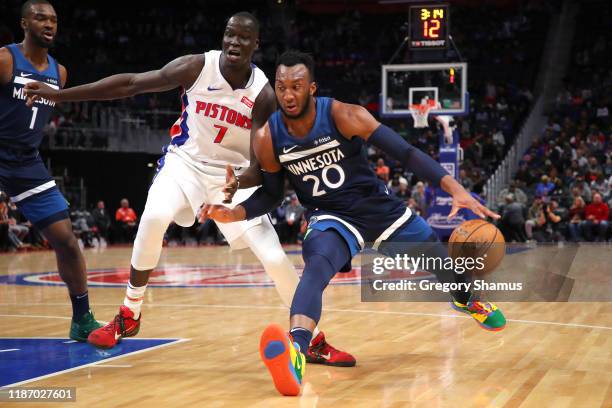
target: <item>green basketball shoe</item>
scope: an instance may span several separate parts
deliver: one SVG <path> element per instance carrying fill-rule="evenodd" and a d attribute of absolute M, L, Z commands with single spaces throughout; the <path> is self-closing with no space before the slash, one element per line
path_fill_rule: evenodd
<path fill-rule="evenodd" d="M 492 303 L 475 300 L 474 301 L 470 300 L 467 304 L 463 304 L 454 300 L 450 305 L 456 310 L 471 315 L 482 328 L 491 331 L 500 331 L 506 326 L 506 320 L 502 312 Z"/>
<path fill-rule="evenodd" d="M 103 326 L 95 319 L 92 311 L 90 309 L 78 322 L 72 321 L 71 326 L 69 334 L 69 337 L 74 340 L 81 342 L 86 342 L 90 332 L 91 332 Z"/>

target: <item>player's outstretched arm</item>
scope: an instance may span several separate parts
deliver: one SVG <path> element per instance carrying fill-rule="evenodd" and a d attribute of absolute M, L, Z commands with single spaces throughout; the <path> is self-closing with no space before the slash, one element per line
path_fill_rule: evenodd
<path fill-rule="evenodd" d="M 254 153 L 261 167 L 262 173 L 262 185 L 246 200 L 232 209 L 219 205 L 206 205 L 201 212 L 200 222 L 207 218 L 211 218 L 218 222 L 226 223 L 250 219 L 267 214 L 279 205 L 282 200 L 284 191 L 284 172 L 275 156 L 272 143 L 272 139 L 268 124 L 256 131 L 253 141 L 253 147 Z"/>
<path fill-rule="evenodd" d="M 143 93 L 167 91 L 181 86 L 188 88 L 195 82 L 204 65 L 204 54 L 182 56 L 172 61 L 159 70 L 150 71 L 142 73 L 123 73 L 110 76 L 95 82 L 61 90 L 55 90 L 40 82 L 29 83 L 25 85 L 25 91 L 28 96 L 27 104 L 31 105 L 35 99 L 43 98 L 57 102 L 120 99 Z"/>
<path fill-rule="evenodd" d="M 257 130 L 263 128 L 269 118 L 276 108 L 276 98 L 273 90 L 269 83 L 263 88 L 254 103 L 252 118 L 252 126 L 250 136 L 250 166 L 238 177 L 233 174 L 233 171 L 228 170 L 224 189 L 225 197 L 224 203 L 230 203 L 234 195 L 238 188 L 248 188 L 260 185 L 262 184 L 261 168 L 254 151 L 253 144 Z"/>
<path fill-rule="evenodd" d="M 444 169 L 440 164 L 424 153 L 407 142 L 393 130 L 377 121 L 365 108 L 361 106 L 334 101 L 332 108 L 332 115 L 336 125 L 341 134 L 348 138 L 359 137 L 367 141 L 401 162 L 405 167 L 419 178 L 429 181 L 435 186 L 439 186 L 453 197 L 453 206 L 448 218 L 453 218 L 461 207 L 469 209 L 482 218 L 488 216 L 498 219 L 500 216 L 482 205 L 475 199 L 450 175 Z"/>

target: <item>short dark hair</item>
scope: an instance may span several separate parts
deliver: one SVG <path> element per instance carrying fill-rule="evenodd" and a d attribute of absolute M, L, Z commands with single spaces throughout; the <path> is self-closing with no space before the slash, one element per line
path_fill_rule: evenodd
<path fill-rule="evenodd" d="M 227 20 L 226 24 L 226 26 L 229 21 L 229 19 L 236 17 L 245 19 L 249 20 L 253 23 L 255 30 L 256 34 L 259 35 L 260 25 L 259 21 L 255 15 L 249 12 L 245 11 L 241 11 L 234 14 Z"/>
<path fill-rule="evenodd" d="M 277 58 L 276 65 L 276 69 L 280 65 L 284 65 L 289 67 L 301 64 L 305 65 L 309 73 L 311 82 L 315 80 L 315 67 L 314 60 L 311 54 L 302 52 L 295 50 L 287 50 Z"/>
<path fill-rule="evenodd" d="M 21 17 L 24 18 L 30 13 L 32 5 L 36 5 L 43 4 L 52 6 L 50 2 L 47 0 L 28 0 L 22 5 L 21 10 Z"/>

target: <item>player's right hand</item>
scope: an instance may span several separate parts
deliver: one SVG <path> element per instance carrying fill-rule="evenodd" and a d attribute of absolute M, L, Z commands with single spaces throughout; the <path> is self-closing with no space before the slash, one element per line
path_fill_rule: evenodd
<path fill-rule="evenodd" d="M 59 94 L 59 90 L 54 89 L 43 83 L 39 82 L 31 82 L 24 85 L 24 91 L 27 97 L 26 102 L 26 106 L 31 107 L 36 100 L 43 98 L 48 100 L 57 102 L 57 99 Z"/>
<path fill-rule="evenodd" d="M 246 215 L 242 206 L 239 205 L 233 208 L 229 208 L 222 205 L 211 205 L 207 204 L 200 208 L 200 211 L 198 216 L 198 220 L 201 224 L 210 218 L 217 222 L 224 223 L 229 223 L 244 220 Z"/>
<path fill-rule="evenodd" d="M 238 180 L 235 174 L 233 169 L 230 165 L 226 165 L 226 183 L 223 189 L 223 192 L 225 196 L 223 203 L 230 204 L 234 195 L 238 189 Z"/>

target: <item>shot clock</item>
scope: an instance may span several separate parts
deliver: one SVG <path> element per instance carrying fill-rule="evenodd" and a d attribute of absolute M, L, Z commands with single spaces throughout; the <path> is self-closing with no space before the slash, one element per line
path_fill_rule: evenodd
<path fill-rule="evenodd" d="M 449 26 L 449 9 L 447 4 L 441 5 L 411 6 L 409 11 L 410 25 L 410 40 L 409 45 L 411 49 L 442 49 L 447 48 L 448 44 Z"/>

